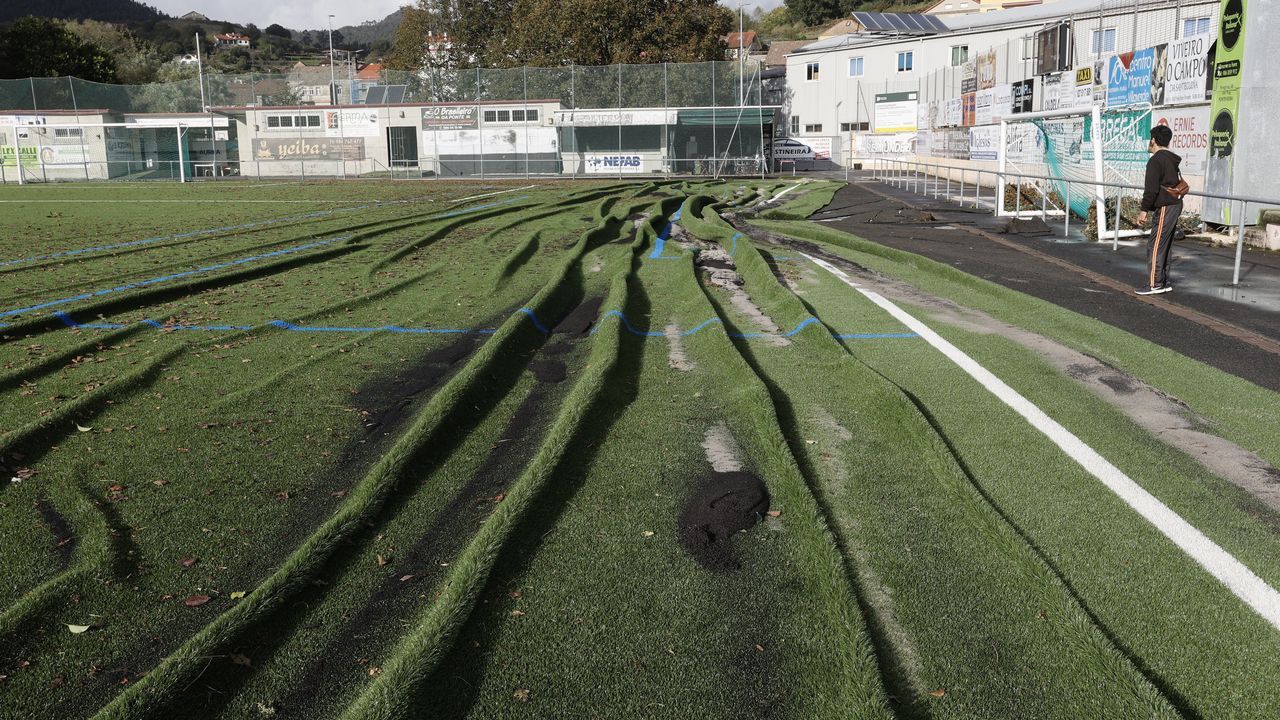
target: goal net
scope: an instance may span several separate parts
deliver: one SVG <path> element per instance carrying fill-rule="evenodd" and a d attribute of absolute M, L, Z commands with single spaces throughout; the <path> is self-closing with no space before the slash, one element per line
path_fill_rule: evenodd
<path fill-rule="evenodd" d="M 43 116 L 0 126 L 0 181 L 7 183 L 35 183 L 98 180 L 184 180 L 233 174 L 233 163 L 228 161 L 228 136 L 221 128 L 168 124 L 78 123 L 74 117 Z"/>
<path fill-rule="evenodd" d="M 1086 221 L 1086 235 L 1092 239 L 1113 239 L 1138 235 L 1143 232 L 1137 224 L 1141 191 L 1115 186 L 1120 185 L 1141 186 L 1144 178 L 1147 139 L 1150 127 L 1150 108 L 1140 108 L 1109 112 L 1096 107 L 1011 116 L 1002 122 L 999 160 L 1004 190 L 997 194 L 998 211 L 1003 215 L 1061 216 L 1067 212 Z"/>

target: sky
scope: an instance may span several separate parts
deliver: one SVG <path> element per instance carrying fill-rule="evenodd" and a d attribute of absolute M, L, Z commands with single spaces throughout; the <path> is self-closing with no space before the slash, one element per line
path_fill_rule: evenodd
<path fill-rule="evenodd" d="M 253 23 L 262 28 L 274 23 L 293 29 L 321 29 L 326 28 L 329 14 L 334 14 L 333 27 L 358 24 L 365 21 L 382 19 L 410 0 L 362 0 L 356 3 L 349 0 L 273 0 L 269 2 L 258 0 L 143 0 L 165 13 L 177 17 L 194 10 L 214 19 L 243 24 Z M 780 5 L 782 0 L 743 0 L 743 8 L 748 9 L 758 5 L 768 9 Z M 723 5 L 736 9 L 738 0 L 721 1 Z"/>

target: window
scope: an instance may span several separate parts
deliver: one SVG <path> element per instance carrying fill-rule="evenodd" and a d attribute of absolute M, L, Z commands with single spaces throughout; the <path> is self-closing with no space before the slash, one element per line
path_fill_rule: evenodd
<path fill-rule="evenodd" d="M 790 119 L 790 132 L 794 135 L 799 133 L 800 121 L 799 116 L 793 115 Z"/>
<path fill-rule="evenodd" d="M 913 51 L 900 51 L 897 55 L 897 72 L 910 72 L 913 68 Z"/>
<path fill-rule="evenodd" d="M 850 132 L 853 128 L 853 123 L 841 123 L 840 128 L 841 132 Z"/>
<path fill-rule="evenodd" d="M 1182 37 L 1186 37 L 1199 34 L 1204 34 L 1210 32 L 1210 17 L 1202 17 L 1200 18 L 1188 18 L 1183 20 L 1183 30 Z"/>
<path fill-rule="evenodd" d="M 805 133 L 822 133 L 822 124 L 805 124 Z"/>
<path fill-rule="evenodd" d="M 280 127 L 280 118 L 276 116 L 268 116 L 267 119 L 267 128 L 276 128 Z"/>
<path fill-rule="evenodd" d="M 1092 54 L 1097 55 L 1114 52 L 1116 45 L 1116 32 L 1115 28 L 1107 28 L 1100 30 L 1093 30 L 1091 33 L 1091 50 Z"/>
<path fill-rule="evenodd" d="M 512 122 L 525 122 L 525 112 L 523 109 L 511 110 L 511 116 Z"/>
<path fill-rule="evenodd" d="M 864 73 L 864 57 L 853 57 L 849 59 L 849 77 L 861 77 Z"/>
<path fill-rule="evenodd" d="M 966 63 L 968 59 L 968 45 L 962 45 L 960 46 L 953 46 L 951 49 L 951 67 L 958 67 Z"/>
<path fill-rule="evenodd" d="M 301 120 L 305 117 L 307 127 L 320 127 L 320 115 L 311 115 L 299 117 L 299 120 Z M 299 123 L 299 126 L 302 126 L 302 123 Z"/>
<path fill-rule="evenodd" d="M 497 110 L 497 122 L 511 122 L 511 111 L 507 110 Z"/>
<path fill-rule="evenodd" d="M 489 123 L 496 122 L 496 111 L 490 110 L 485 110 L 483 116 L 484 122 Z"/>
<path fill-rule="evenodd" d="M 56 128 L 55 131 L 54 136 L 60 138 L 83 137 L 83 132 L 81 128 Z"/>
<path fill-rule="evenodd" d="M 279 127 L 293 127 L 293 116 L 280 116 L 279 119 Z"/>
<path fill-rule="evenodd" d="M 808 63 L 806 67 L 806 81 L 817 81 L 819 78 L 819 63 L 815 62 L 811 63 Z"/>
<path fill-rule="evenodd" d="M 537 122 L 539 118 L 538 113 L 540 112 L 536 109 L 525 109 L 525 118 L 527 122 Z"/>

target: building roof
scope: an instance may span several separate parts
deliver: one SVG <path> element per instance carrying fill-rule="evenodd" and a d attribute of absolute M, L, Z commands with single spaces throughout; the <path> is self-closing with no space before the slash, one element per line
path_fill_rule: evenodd
<path fill-rule="evenodd" d="M 1098 11 L 1098 0 L 1058 0 L 1060 1 L 972 14 L 935 16 L 954 33 L 978 32 L 1019 27 L 1032 27 L 1069 19 L 1078 15 L 1096 15 Z M 800 54 L 898 42 L 907 40 L 918 41 L 920 36 L 899 36 L 877 33 L 854 33 L 827 38 L 808 44 L 792 54 Z M 1105 11 L 1106 15 L 1129 14 L 1147 9 L 1168 8 L 1167 0 L 1137 0 L 1136 5 L 1112 6 Z M 1183 8 L 1217 4 L 1215 0 L 1187 0 Z"/>
<path fill-rule="evenodd" d="M 836 22 L 819 33 L 819 38 L 825 38 L 837 36 L 855 32 L 860 29 L 859 24 L 854 20 L 850 18 L 845 18 Z"/>
<path fill-rule="evenodd" d="M 215 39 L 220 40 L 235 41 L 244 40 L 249 41 L 248 37 L 239 33 L 231 32 L 232 33 L 219 34 L 215 35 Z"/>
<path fill-rule="evenodd" d="M 356 76 L 357 79 L 364 80 L 379 80 L 384 66 L 380 63 L 370 63 L 359 70 Z"/>
<path fill-rule="evenodd" d="M 784 41 L 775 41 L 770 43 L 766 57 L 765 62 L 766 67 L 786 66 L 786 55 L 787 55 L 813 42 L 812 40 L 788 40 Z"/>
<path fill-rule="evenodd" d="M 733 32 L 724 36 L 725 41 L 729 49 L 749 48 L 757 44 L 758 40 L 757 35 L 755 31 L 748 30 L 742 33 Z"/>

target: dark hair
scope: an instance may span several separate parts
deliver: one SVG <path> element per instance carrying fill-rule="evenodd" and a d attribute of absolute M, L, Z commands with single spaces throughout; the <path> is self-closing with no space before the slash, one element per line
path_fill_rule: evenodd
<path fill-rule="evenodd" d="M 1171 129 L 1165 125 L 1157 125 L 1151 129 L 1150 136 L 1153 141 L 1160 147 L 1168 147 L 1172 139 L 1173 133 Z"/>

